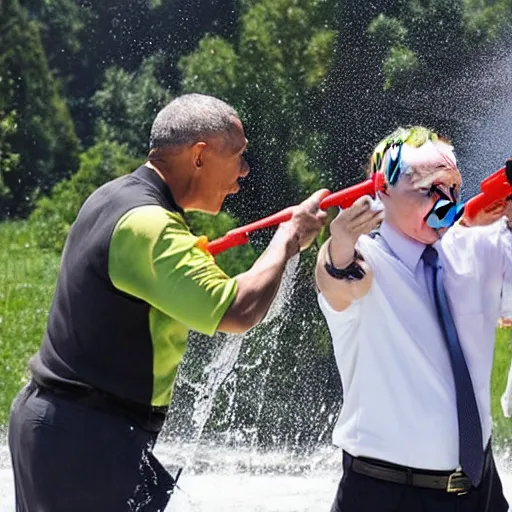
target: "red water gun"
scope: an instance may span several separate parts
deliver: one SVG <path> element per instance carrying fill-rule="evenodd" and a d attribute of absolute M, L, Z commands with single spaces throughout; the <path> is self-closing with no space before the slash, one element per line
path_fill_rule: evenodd
<path fill-rule="evenodd" d="M 235 228 L 222 237 L 212 241 L 207 244 L 207 250 L 214 256 L 232 247 L 243 245 L 249 242 L 249 235 L 254 231 L 274 226 L 290 220 L 293 213 L 294 207 L 288 207 L 280 212 L 241 227 Z M 323 210 L 336 206 L 347 208 L 353 204 L 358 198 L 367 195 L 375 197 L 377 191 L 382 190 L 384 186 L 385 180 L 382 173 L 374 173 L 371 178 L 360 183 L 331 194 L 328 191 L 320 203 L 319 207 Z"/>
<path fill-rule="evenodd" d="M 465 203 L 464 216 L 471 220 L 475 218 L 477 214 L 512 195 L 512 157 L 506 161 L 506 165 L 484 180 L 480 186 L 481 192 Z M 289 207 L 277 213 L 244 226 L 233 229 L 224 236 L 206 244 L 206 248 L 213 256 L 233 247 L 243 245 L 249 242 L 249 235 L 254 231 L 278 225 L 291 219 L 294 207 Z M 325 210 L 331 207 L 338 206 L 342 208 L 348 208 L 360 197 L 367 195 L 375 198 L 376 192 L 383 189 L 385 182 L 383 173 L 374 173 L 371 178 L 353 186 L 346 188 L 334 193 L 327 193 L 320 203 L 320 209 Z"/>
<path fill-rule="evenodd" d="M 480 188 L 481 192 L 466 202 L 464 209 L 464 216 L 470 220 L 474 219 L 479 212 L 507 199 L 508 196 L 512 195 L 512 157 L 506 161 L 506 165 L 481 182 Z"/>

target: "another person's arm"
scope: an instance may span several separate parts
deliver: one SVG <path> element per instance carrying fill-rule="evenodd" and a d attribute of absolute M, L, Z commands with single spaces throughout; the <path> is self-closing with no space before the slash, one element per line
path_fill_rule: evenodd
<path fill-rule="evenodd" d="M 479 213 L 476 218 L 470 220 L 464 217 L 459 222 L 453 229 L 461 230 L 459 226 L 468 228 L 464 234 L 468 241 L 466 247 L 474 251 L 482 266 L 488 271 L 490 280 L 495 279 L 501 281 L 506 288 L 512 286 L 512 202 L 510 197 L 505 200 L 493 205 Z"/>
<path fill-rule="evenodd" d="M 373 275 L 371 269 L 362 258 L 355 259 L 355 249 L 357 240 L 360 235 L 368 233 L 377 227 L 383 219 L 383 211 L 376 212 L 371 209 L 371 203 L 369 197 L 361 197 L 349 208 L 340 212 L 330 225 L 331 236 L 325 243 L 320 250 L 317 262 L 315 275 L 318 288 L 332 309 L 336 311 L 342 311 L 346 309 L 355 301 L 366 295 L 370 289 Z M 345 269 L 354 263 L 359 266 L 364 273 L 363 277 L 359 279 L 337 279 L 326 271 L 326 264 L 331 264 L 338 269 Z"/>
<path fill-rule="evenodd" d="M 500 220 L 503 216 L 507 217 L 509 221 L 512 221 L 512 196 L 507 197 L 509 198 L 500 201 L 481 211 L 471 220 L 464 216 L 463 216 L 459 222 L 462 226 L 469 227 L 484 226 L 489 225 Z"/>

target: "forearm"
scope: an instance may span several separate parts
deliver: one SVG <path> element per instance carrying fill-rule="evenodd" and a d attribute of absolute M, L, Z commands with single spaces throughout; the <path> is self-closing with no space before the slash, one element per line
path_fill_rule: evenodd
<path fill-rule="evenodd" d="M 367 294 L 371 286 L 373 274 L 369 266 L 362 260 L 358 260 L 358 264 L 364 272 L 364 276 L 360 279 L 353 280 L 347 279 L 337 279 L 330 275 L 325 268 L 327 263 L 331 262 L 336 268 L 345 268 L 353 261 L 354 255 L 354 248 L 352 244 L 341 244 L 335 240 L 329 239 L 322 247 L 319 253 L 315 274 L 317 286 L 320 291 L 332 308 L 338 311 L 342 311 L 350 306 L 354 300 L 358 300 Z M 346 256 L 351 253 L 350 257 Z"/>
<path fill-rule="evenodd" d="M 259 323 L 267 313 L 279 288 L 282 277 L 288 260 L 299 252 L 298 239 L 290 229 L 282 226 L 278 230 L 266 250 L 248 271 L 236 276 L 237 286 L 238 287 L 236 297 L 224 316 L 218 328 L 219 331 L 228 332 L 245 332 Z"/>

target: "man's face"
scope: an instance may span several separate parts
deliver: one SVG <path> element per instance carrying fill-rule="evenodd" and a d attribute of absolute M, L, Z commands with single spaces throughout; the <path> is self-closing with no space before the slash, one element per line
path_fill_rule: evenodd
<path fill-rule="evenodd" d="M 432 244 L 444 234 L 448 228 L 436 230 L 430 227 L 426 222 L 426 218 L 438 200 L 448 198 L 453 202 L 457 202 L 459 198 L 462 179 L 449 146 L 443 143 L 438 143 L 426 148 L 407 148 L 404 155 L 409 169 L 401 175 L 396 185 L 387 187 L 387 195 L 382 195 L 382 200 L 385 204 L 386 220 L 403 233 L 413 239 L 426 244 Z"/>
<path fill-rule="evenodd" d="M 247 146 L 247 142 L 241 121 L 233 117 L 234 129 L 230 138 L 220 137 L 213 137 L 209 139 L 205 148 L 200 157 L 202 162 L 199 183 L 199 190 L 202 205 L 201 210 L 215 214 L 219 212 L 227 195 L 238 193 L 240 187 L 237 179 L 247 176 L 249 172 L 249 167 L 244 157 L 244 153 Z"/>

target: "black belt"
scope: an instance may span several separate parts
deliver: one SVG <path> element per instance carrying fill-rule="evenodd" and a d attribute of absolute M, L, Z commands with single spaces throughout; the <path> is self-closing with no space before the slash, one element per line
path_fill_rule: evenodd
<path fill-rule="evenodd" d="M 127 418 L 138 426 L 150 432 L 159 433 L 165 421 L 168 407 L 158 407 L 141 404 L 121 398 L 106 392 L 87 386 L 82 386 L 70 384 L 62 382 L 49 384 L 47 383 L 42 384 L 32 380 L 31 385 L 43 392 L 48 392 L 64 399 L 99 410 Z"/>
<path fill-rule="evenodd" d="M 469 478 L 460 471 L 446 472 L 425 472 L 421 470 L 360 457 L 356 458 L 346 453 L 344 454 L 350 458 L 350 468 L 356 473 L 361 474 L 385 481 L 399 484 L 432 489 L 442 490 L 448 493 L 460 495 L 465 494 L 471 490 L 473 486 Z M 492 458 L 492 453 L 489 445 L 485 451 L 484 475 L 489 468 Z"/>

